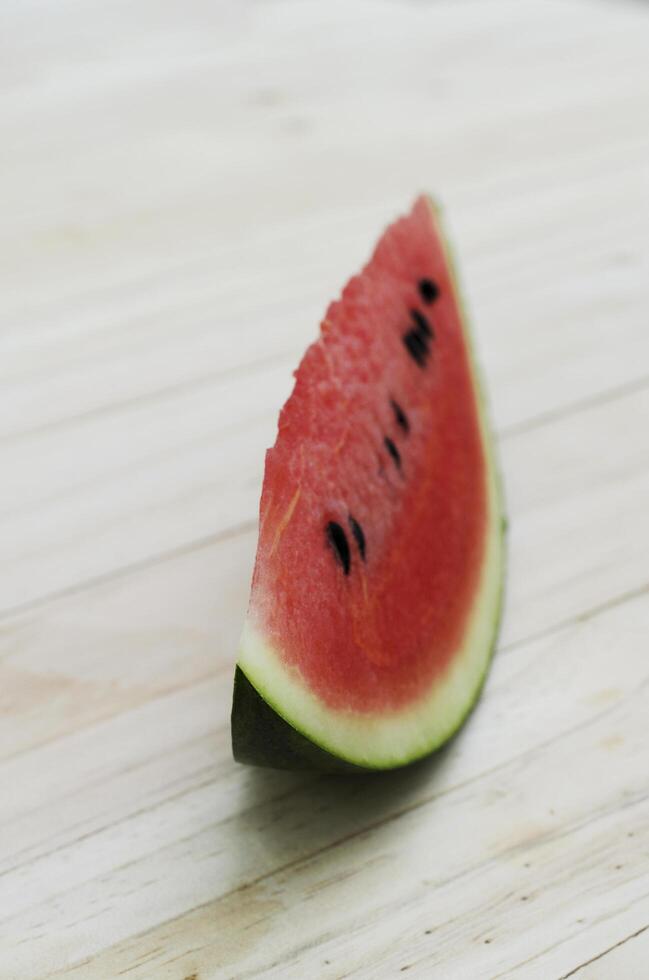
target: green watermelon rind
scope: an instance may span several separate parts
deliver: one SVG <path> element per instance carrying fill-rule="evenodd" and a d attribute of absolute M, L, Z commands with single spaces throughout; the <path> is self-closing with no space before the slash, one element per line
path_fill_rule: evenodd
<path fill-rule="evenodd" d="M 449 246 L 439 227 L 436 206 L 430 200 L 431 214 L 444 247 L 470 357 L 489 487 L 489 522 L 487 527 L 486 558 L 466 636 L 476 629 L 476 607 L 486 602 L 486 607 L 477 621 L 480 636 L 475 644 L 464 645 L 448 666 L 446 676 L 436 681 L 417 703 L 402 710 L 379 715 L 354 714 L 330 709 L 319 702 L 297 674 L 282 667 L 281 660 L 249 622 L 244 627 L 236 672 L 232 717 L 232 742 L 235 759 L 256 765 L 295 769 L 304 768 L 331 771 L 366 771 L 398 768 L 420 760 L 445 744 L 463 725 L 480 697 L 495 649 L 503 603 L 504 581 L 504 538 L 506 523 L 503 508 L 502 484 L 488 424 L 484 388 Z M 452 683 L 456 686 L 455 698 L 451 701 Z"/>
<path fill-rule="evenodd" d="M 294 770 L 312 770 L 335 773 L 381 772 L 405 767 L 420 761 L 440 749 L 458 734 L 480 699 L 495 651 L 503 605 L 504 588 L 501 588 L 491 647 L 482 673 L 479 677 L 473 697 L 469 701 L 465 711 L 443 737 L 433 742 L 421 752 L 388 764 L 355 762 L 328 750 L 326 746 L 314 741 L 283 717 L 281 710 L 260 694 L 241 667 L 236 665 L 232 717 L 232 741 L 234 758 L 241 763 L 272 768 Z M 502 530 L 506 533 L 506 524 L 503 519 Z"/>

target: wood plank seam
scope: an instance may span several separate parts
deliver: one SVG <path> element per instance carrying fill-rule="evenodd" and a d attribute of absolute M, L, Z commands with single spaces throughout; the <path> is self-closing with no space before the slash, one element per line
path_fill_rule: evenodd
<path fill-rule="evenodd" d="M 576 975 L 586 967 L 606 957 L 609 953 L 641 935 L 649 929 L 649 923 L 618 942 L 609 947 L 605 950 L 589 959 L 581 963 L 559 978 L 559 980 L 567 980 L 571 977 Z"/>

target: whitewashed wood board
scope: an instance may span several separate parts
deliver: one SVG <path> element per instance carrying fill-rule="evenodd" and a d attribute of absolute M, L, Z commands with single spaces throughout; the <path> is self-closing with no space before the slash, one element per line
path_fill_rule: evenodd
<path fill-rule="evenodd" d="M 649 7 L 628 1 L 335 2 L 43 3 L 27 0 L 2 10 L 0 121 L 0 556 L 4 572 L 0 598 L 0 978 L 30 980 L 51 976 L 85 978 L 383 977 L 636 979 L 649 970 L 649 660 L 649 333 L 647 326 L 649 255 Z M 491 398 L 510 515 L 508 597 L 501 642 L 483 699 L 463 734 L 435 759 L 414 771 L 357 780 L 247 770 L 231 761 L 228 729 L 232 671 L 253 559 L 263 454 L 300 353 L 312 338 L 328 301 L 365 259 L 379 231 L 421 188 L 434 192 L 445 206 Z"/>

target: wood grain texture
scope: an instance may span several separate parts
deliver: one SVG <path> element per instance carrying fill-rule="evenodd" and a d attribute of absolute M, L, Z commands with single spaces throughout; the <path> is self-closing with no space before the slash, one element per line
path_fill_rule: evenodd
<path fill-rule="evenodd" d="M 25 0 L 3 10 L 0 180 L 0 705 L 0 976 L 2 980 L 280 978 L 413 977 L 615 980 L 642 977 L 649 957 L 649 660 L 649 332 L 646 325 L 649 258 L 649 10 L 641 3 L 385 0 L 106 4 Z M 505 623 L 485 694 L 466 729 L 444 752 L 408 772 L 354 779 L 247 770 L 230 759 L 229 724 L 232 672 L 252 565 L 263 454 L 296 365 L 330 299 L 366 257 L 381 228 L 423 188 L 441 197 L 450 225 L 492 403 L 510 518 L 510 562 Z"/>

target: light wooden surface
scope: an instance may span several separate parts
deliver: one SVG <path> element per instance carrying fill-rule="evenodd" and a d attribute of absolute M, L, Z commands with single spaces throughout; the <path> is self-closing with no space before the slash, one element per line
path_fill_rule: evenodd
<path fill-rule="evenodd" d="M 0 978 L 284 978 L 577 978 L 599 980 L 649 977 L 649 8 L 640 2 L 165 2 L 119 3 L 23 0 L 2 7 L 0 121 Z M 231 760 L 228 728 L 232 670 L 250 577 L 263 456 L 295 366 L 330 298 L 362 263 L 379 231 L 423 188 L 445 204 L 491 395 L 511 519 L 508 597 L 502 640 L 484 696 L 464 733 L 434 761 L 413 771 L 356 780 L 246 770 Z"/>

